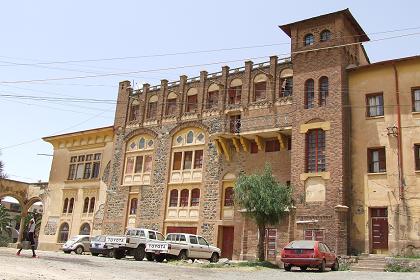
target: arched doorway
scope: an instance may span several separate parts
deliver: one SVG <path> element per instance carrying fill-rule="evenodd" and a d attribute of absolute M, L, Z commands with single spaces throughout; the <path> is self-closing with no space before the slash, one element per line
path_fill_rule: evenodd
<path fill-rule="evenodd" d="M 90 235 L 91 229 L 90 225 L 89 223 L 85 223 L 81 225 L 79 233 L 81 235 Z"/>

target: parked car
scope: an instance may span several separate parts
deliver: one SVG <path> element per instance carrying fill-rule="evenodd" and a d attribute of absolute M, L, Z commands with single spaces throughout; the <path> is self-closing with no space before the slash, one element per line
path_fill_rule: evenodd
<path fill-rule="evenodd" d="M 165 257 L 165 253 L 167 252 L 168 244 L 164 240 L 164 236 L 160 232 L 152 230 L 141 228 L 129 228 L 126 233 L 126 235 L 120 236 L 107 236 L 105 242 L 107 246 L 111 246 L 113 249 L 115 259 L 120 259 L 126 256 L 133 256 L 135 260 L 139 261 L 144 259 L 145 256 L 149 261 L 157 260 L 158 261 L 163 261 Z M 152 242 L 155 245 L 151 247 L 147 245 Z"/>
<path fill-rule="evenodd" d="M 70 254 L 73 250 L 76 254 L 81 254 L 84 252 L 89 252 L 90 242 L 90 236 L 86 235 L 76 235 L 70 239 L 65 243 L 63 245 L 61 249 L 66 253 Z"/>
<path fill-rule="evenodd" d="M 191 259 L 206 259 L 212 262 L 218 262 L 219 258 L 221 254 L 221 250 L 215 246 L 211 246 L 202 236 L 190 234 L 178 233 L 170 233 L 166 235 L 166 240 L 168 243 L 168 249 L 167 258 L 176 258 L 180 260 Z"/>
<path fill-rule="evenodd" d="M 92 239 L 90 243 L 90 251 L 93 256 L 97 256 L 101 254 L 101 255 L 114 258 L 114 252 L 112 247 L 106 245 L 106 236 L 104 235 L 99 235 L 92 238 Z"/>
<path fill-rule="evenodd" d="M 298 267 L 304 272 L 308 267 L 314 268 L 318 268 L 320 272 L 324 272 L 326 267 L 332 268 L 330 269 L 336 272 L 339 268 L 339 265 L 337 257 L 335 253 L 324 243 L 318 241 L 304 240 L 291 241 L 282 251 L 281 254 L 281 260 L 284 264 L 284 269 L 289 272 L 293 266 Z"/>

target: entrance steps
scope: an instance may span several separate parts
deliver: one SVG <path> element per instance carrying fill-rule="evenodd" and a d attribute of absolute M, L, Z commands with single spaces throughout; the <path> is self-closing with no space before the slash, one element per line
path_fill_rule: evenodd
<path fill-rule="evenodd" d="M 362 254 L 362 255 L 358 257 L 358 262 L 351 265 L 350 270 L 355 271 L 372 271 L 381 272 L 385 271 L 386 262 L 385 261 L 385 257 L 387 257 L 387 255 L 367 254 Z"/>

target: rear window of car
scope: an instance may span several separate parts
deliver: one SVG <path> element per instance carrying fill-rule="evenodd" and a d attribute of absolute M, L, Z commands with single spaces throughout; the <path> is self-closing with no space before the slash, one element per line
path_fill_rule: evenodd
<path fill-rule="evenodd" d="M 313 249 L 315 245 L 315 241 L 303 240 L 299 241 L 293 241 L 284 248 L 289 249 L 297 249 L 295 248 L 304 249 Z"/>

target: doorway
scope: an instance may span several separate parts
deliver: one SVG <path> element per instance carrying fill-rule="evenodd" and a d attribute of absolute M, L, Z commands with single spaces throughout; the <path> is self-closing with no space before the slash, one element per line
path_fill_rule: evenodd
<path fill-rule="evenodd" d="M 373 253 L 383 253 L 388 250 L 388 217 L 387 208 L 370 208 L 371 220 L 371 235 L 372 249 Z"/>
<path fill-rule="evenodd" d="M 219 226 L 219 246 L 221 249 L 221 258 L 226 258 L 230 260 L 232 260 L 233 255 L 234 235 L 234 227 L 232 226 Z"/>

